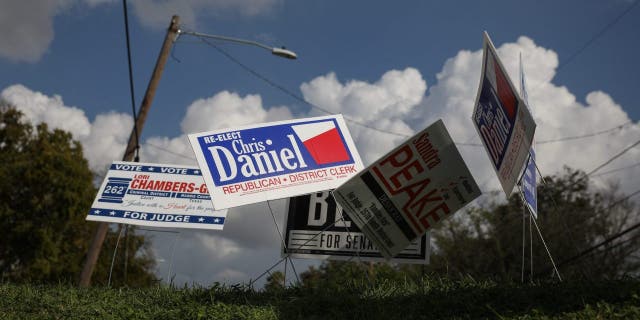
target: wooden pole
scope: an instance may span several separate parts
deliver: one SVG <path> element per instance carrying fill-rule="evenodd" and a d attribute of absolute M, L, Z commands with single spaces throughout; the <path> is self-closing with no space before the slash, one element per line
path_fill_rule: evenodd
<path fill-rule="evenodd" d="M 129 138 L 128 144 L 123 157 L 123 161 L 132 161 L 136 148 L 138 144 L 137 138 L 140 137 L 149 110 L 171 49 L 174 41 L 178 34 L 179 26 L 179 16 L 175 15 L 172 18 L 157 61 L 136 119 L 134 119 L 136 125 L 132 131 Z M 93 272 L 110 224 L 104 222 L 100 222 L 93 237 L 79 280 L 79 287 L 88 287 L 91 281 L 91 277 Z"/>

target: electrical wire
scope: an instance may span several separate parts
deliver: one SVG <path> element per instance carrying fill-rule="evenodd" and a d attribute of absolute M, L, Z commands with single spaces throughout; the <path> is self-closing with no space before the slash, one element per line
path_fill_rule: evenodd
<path fill-rule="evenodd" d="M 602 28 L 599 32 L 594 35 L 581 47 L 573 53 L 563 62 L 557 67 L 556 72 L 558 71 L 570 63 L 580 54 L 590 46 L 598 39 L 603 35 L 612 27 L 616 24 L 626 15 L 637 6 L 640 2 L 640 0 L 636 0 L 620 14 L 610 22 Z"/>
<path fill-rule="evenodd" d="M 124 20 L 125 26 L 126 42 L 128 65 L 128 72 L 130 89 L 130 93 L 134 127 L 133 129 L 135 138 L 135 154 L 134 161 L 139 163 L 139 149 L 140 149 L 138 132 L 137 123 L 137 117 L 135 105 L 135 95 L 134 85 L 131 54 L 130 44 L 129 27 L 128 20 L 127 1 L 123 0 Z M 125 156 L 125 157 L 131 151 L 127 150 Z"/>
<path fill-rule="evenodd" d="M 326 114 L 334 114 L 336 113 L 316 105 L 308 101 L 302 97 L 283 86 L 268 78 L 237 59 L 219 46 L 205 38 L 204 37 L 196 36 L 203 42 L 212 47 L 228 59 L 236 64 L 260 80 L 281 91 L 292 98 Z M 343 115 L 344 119 L 348 122 L 372 130 L 391 135 L 393 135 L 409 139 L 410 135 L 395 132 L 377 128 Z"/>
<path fill-rule="evenodd" d="M 596 172 L 624 154 L 639 144 L 640 144 L 640 140 L 639 140 L 624 149 L 617 154 L 612 157 L 588 173 L 587 172 L 587 176 L 589 176 Z"/>
<path fill-rule="evenodd" d="M 596 136 L 608 133 L 613 131 L 617 131 L 621 130 L 626 126 L 633 123 L 632 121 L 629 121 L 622 124 L 612 128 L 605 130 L 592 133 L 584 134 L 585 135 L 572 136 L 555 139 L 536 141 L 536 145 L 552 143 L 557 142 L 561 142 L 571 140 L 575 140 L 587 138 Z"/>
<path fill-rule="evenodd" d="M 615 172 L 627 170 L 635 167 L 640 166 L 640 162 L 639 162 L 632 165 L 615 169 L 614 169 L 596 174 L 592 175 L 592 177 L 596 177 L 605 175 L 610 174 Z"/>
<path fill-rule="evenodd" d="M 196 160 L 195 157 L 191 157 L 175 152 L 171 150 L 154 144 L 148 141 L 145 144 L 152 147 L 157 149 L 174 155 L 180 157 L 191 160 Z"/>
<path fill-rule="evenodd" d="M 609 133 L 614 131 L 618 131 L 629 125 L 633 123 L 632 121 L 627 121 L 627 122 L 605 130 L 574 136 L 569 136 L 555 139 L 543 140 L 536 141 L 536 145 L 552 143 L 561 142 L 572 140 L 576 140 L 593 137 Z M 484 145 L 479 143 L 460 143 L 456 142 L 456 145 L 465 146 L 481 147 Z"/>

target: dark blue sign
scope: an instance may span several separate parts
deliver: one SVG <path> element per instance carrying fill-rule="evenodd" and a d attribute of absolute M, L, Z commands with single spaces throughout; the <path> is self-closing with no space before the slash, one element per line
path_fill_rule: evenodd
<path fill-rule="evenodd" d="M 343 133 L 335 119 L 298 122 L 232 131 L 222 132 L 198 137 L 197 141 L 216 186 L 222 186 L 281 175 L 313 170 L 347 164 L 355 164 L 354 158 L 348 148 Z"/>
<path fill-rule="evenodd" d="M 489 52 L 487 55 L 485 63 L 485 73 L 483 78 L 482 85 L 477 107 L 473 116 L 473 119 L 479 131 L 481 138 L 488 150 L 492 161 L 496 169 L 500 169 L 510 141 L 515 125 L 518 101 L 506 77 L 501 70 L 494 56 Z"/>
<path fill-rule="evenodd" d="M 129 184 L 132 179 L 128 178 L 122 178 L 110 177 L 108 180 L 103 192 L 98 201 L 99 202 L 122 203 L 124 197 L 128 190 Z"/>
<path fill-rule="evenodd" d="M 532 214 L 537 218 L 537 205 L 536 174 L 535 155 L 535 151 L 532 147 L 530 150 L 530 154 L 524 174 L 522 180 L 522 190 L 524 199 Z"/>

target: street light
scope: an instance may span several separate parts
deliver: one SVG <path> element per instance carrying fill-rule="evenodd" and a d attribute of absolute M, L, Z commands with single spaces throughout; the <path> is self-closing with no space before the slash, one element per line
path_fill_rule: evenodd
<path fill-rule="evenodd" d="M 283 47 L 281 48 L 267 46 L 267 45 L 254 41 L 236 38 L 217 35 L 213 35 L 200 33 L 196 32 L 178 30 L 178 36 L 184 34 L 199 37 L 215 39 L 225 41 L 256 46 L 265 49 L 269 51 L 274 55 L 285 58 L 290 59 L 297 59 L 296 53 Z"/>
<path fill-rule="evenodd" d="M 260 47 L 269 51 L 274 55 L 290 59 L 297 59 L 297 55 L 293 52 L 284 48 L 275 48 L 253 41 L 215 35 L 204 34 L 200 33 L 183 31 L 179 29 L 179 16 L 173 15 L 158 58 L 137 117 L 135 120 L 136 124 L 130 135 L 128 144 L 123 157 L 123 161 L 129 161 L 133 160 L 134 151 L 137 143 L 137 137 L 141 136 L 141 133 L 149 110 L 168 57 L 173 44 L 181 34 L 186 34 L 195 36 L 215 39 Z M 109 223 L 105 222 L 101 222 L 98 226 L 92 239 L 79 279 L 79 285 L 82 287 L 88 287 L 99 255 L 106 235 L 109 228 Z"/>

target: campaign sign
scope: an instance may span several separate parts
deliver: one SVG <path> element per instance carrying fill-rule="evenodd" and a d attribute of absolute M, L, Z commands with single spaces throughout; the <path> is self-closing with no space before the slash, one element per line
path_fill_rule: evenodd
<path fill-rule="evenodd" d="M 481 194 L 480 190 L 441 120 L 439 120 L 381 158 L 332 192 L 337 202 L 356 225 L 367 235 L 386 258 L 395 256 L 404 249 L 414 240 L 451 215 Z"/>
<path fill-rule="evenodd" d="M 328 116 L 276 122 L 193 134 L 188 135 L 210 192 L 215 199 L 214 205 L 216 209 L 221 209 L 248 204 L 289 197 L 335 188 L 363 168 L 360 158 L 341 114 Z"/>
<path fill-rule="evenodd" d="M 530 148 L 530 156 L 528 159 L 527 165 L 523 174 L 522 180 L 522 196 L 524 199 L 524 201 L 532 215 L 537 218 L 537 188 L 535 160 L 535 152 L 534 148 Z"/>
<path fill-rule="evenodd" d="M 498 57 L 494 47 L 486 31 L 484 34 L 482 75 L 472 118 L 473 122 L 493 165 L 505 194 L 509 196 L 526 162 L 532 142 L 536 125 L 529 111 L 515 90 Z"/>
<path fill-rule="evenodd" d="M 223 230 L 227 210 L 215 211 L 206 185 L 199 168 L 195 167 L 146 163 L 122 162 L 117 161 L 112 163 L 85 220 L 128 224 L 157 227 L 185 228 Z"/>
<path fill-rule="evenodd" d="M 529 210 L 534 217 L 537 218 L 537 194 L 536 167 L 535 160 L 536 162 L 535 144 L 535 140 L 534 138 L 530 149 L 526 167 L 521 180 L 522 186 L 522 196 Z M 520 57 L 520 90 L 522 98 L 528 108 L 532 108 L 529 104 L 523 65 L 522 64 L 522 58 Z M 531 113 L 533 113 L 531 109 L 529 109 Z"/>
<path fill-rule="evenodd" d="M 285 246 L 282 247 L 282 256 L 289 255 L 295 258 L 342 260 L 347 260 L 357 258 L 361 261 L 383 261 L 384 258 L 373 242 L 369 239 L 347 215 L 343 216 L 343 212 L 328 191 L 323 191 L 301 196 L 290 198 L 288 204 L 288 212 L 286 220 Z M 404 263 L 427 264 L 429 260 L 429 232 L 421 237 L 413 241 L 392 260 L 393 262 Z"/>

